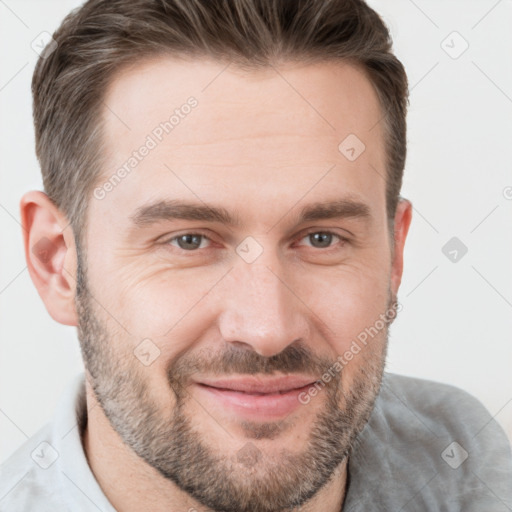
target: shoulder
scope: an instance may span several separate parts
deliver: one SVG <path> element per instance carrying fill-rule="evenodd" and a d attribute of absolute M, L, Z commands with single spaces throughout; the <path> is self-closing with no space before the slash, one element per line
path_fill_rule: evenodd
<path fill-rule="evenodd" d="M 500 432 L 499 437 L 506 441 L 506 436 L 482 403 L 469 393 L 455 386 L 434 381 L 389 373 L 385 373 L 379 398 L 381 407 L 385 408 L 388 419 L 403 422 L 404 416 L 413 416 L 435 435 L 455 434 L 476 436 L 487 428 L 494 433 Z"/>
<path fill-rule="evenodd" d="M 497 511 L 512 509 L 512 456 L 509 441 L 503 430 L 486 409 L 474 396 L 454 386 L 423 379 L 385 373 L 375 406 L 368 422 L 355 443 L 349 466 L 353 486 L 350 497 L 360 508 L 352 504 L 347 510 L 374 510 L 371 505 L 377 499 L 385 509 L 398 509 L 406 511 L 434 510 Z"/>
<path fill-rule="evenodd" d="M 88 464 L 82 441 L 82 432 L 87 419 L 84 374 L 80 373 L 66 385 L 52 419 L 12 454 L 0 467 L 0 512 L 31 512 L 91 510 L 91 504 L 95 510 L 114 511 L 95 478 Z"/>
<path fill-rule="evenodd" d="M 378 400 L 378 408 L 376 426 L 387 429 L 397 441 L 415 446 L 416 451 L 421 450 L 425 453 L 430 451 L 435 459 L 440 459 L 448 466 L 452 468 L 464 465 L 468 468 L 475 469 L 485 467 L 486 461 L 495 468 L 501 467 L 508 477 L 508 482 L 512 489 L 512 458 L 510 442 L 502 428 L 479 400 L 467 392 L 455 386 L 423 379 L 386 373 L 383 379 L 381 390 Z"/>
<path fill-rule="evenodd" d="M 22 445 L 0 465 L 0 512 L 24 511 L 29 512 L 62 509 L 62 504 L 59 500 L 60 475 L 57 474 L 55 462 L 59 455 L 52 445 L 46 441 L 51 435 L 51 424 L 48 423 Z"/>

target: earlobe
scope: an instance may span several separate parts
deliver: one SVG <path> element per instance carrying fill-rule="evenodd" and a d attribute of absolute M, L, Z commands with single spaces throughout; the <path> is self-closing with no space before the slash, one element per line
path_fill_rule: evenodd
<path fill-rule="evenodd" d="M 24 241 L 25 254 L 28 270 L 32 280 L 51 317 L 58 322 L 66 325 L 77 326 L 77 318 L 74 299 L 76 286 L 76 250 L 72 230 L 65 217 L 45 193 L 38 191 L 30 191 L 23 196 L 20 203 L 20 210 Z"/>
<path fill-rule="evenodd" d="M 403 271 L 403 255 L 405 243 L 412 218 L 412 204 L 409 200 L 401 198 L 397 206 L 394 223 L 394 247 L 391 274 L 391 285 L 393 293 L 397 294 L 401 282 Z"/>

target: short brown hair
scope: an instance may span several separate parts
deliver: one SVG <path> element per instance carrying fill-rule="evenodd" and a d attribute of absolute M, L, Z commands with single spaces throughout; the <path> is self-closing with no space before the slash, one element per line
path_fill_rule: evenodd
<path fill-rule="evenodd" d="M 399 199 L 406 154 L 406 114 L 408 98 L 408 84 L 403 66 L 391 51 L 392 42 L 388 30 L 377 13 L 362 0 L 89 0 L 83 6 L 71 11 L 53 35 L 58 45 L 53 52 L 43 53 L 38 62 L 32 80 L 36 149 L 42 172 L 45 192 L 67 217 L 78 240 L 82 238 L 88 202 L 95 184 L 102 175 L 102 112 L 104 96 L 108 85 L 121 67 L 146 57 L 162 54 L 196 57 L 212 57 L 222 62 L 228 61 L 247 69 L 266 67 L 280 60 L 315 62 L 333 60 L 352 62 L 364 71 L 376 90 L 381 106 L 387 158 L 386 209 L 391 226 Z"/>

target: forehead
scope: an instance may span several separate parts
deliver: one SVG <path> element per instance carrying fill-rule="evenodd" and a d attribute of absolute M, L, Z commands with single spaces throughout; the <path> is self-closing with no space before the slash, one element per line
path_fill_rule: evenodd
<path fill-rule="evenodd" d="M 289 133 L 289 125 L 284 123 L 283 114 L 294 124 L 295 132 L 309 136 L 338 133 L 338 137 L 351 128 L 365 140 L 371 137 L 365 133 L 380 117 L 380 107 L 371 83 L 360 68 L 342 61 L 307 64 L 286 62 L 280 65 L 257 70 L 242 70 L 236 66 L 206 59 L 189 60 L 160 56 L 122 68 L 115 76 L 104 97 L 107 135 L 130 134 L 134 129 L 148 131 L 152 129 L 156 120 L 163 121 L 191 95 L 198 99 L 199 113 L 187 121 L 188 129 L 181 128 L 173 133 L 173 143 L 202 143 L 221 136 L 227 139 L 233 138 L 232 129 L 243 129 L 236 134 L 241 137 L 272 134 Z M 275 126 L 267 123 L 272 120 L 279 121 Z"/>
<path fill-rule="evenodd" d="M 369 80 L 359 68 L 344 62 L 327 62 L 312 64 L 288 63 L 253 71 L 242 70 L 233 65 L 205 59 L 187 60 L 160 56 L 125 68 L 117 74 L 105 94 L 103 115 L 106 164 L 103 183 L 124 165 L 126 170 L 121 183 L 109 194 L 109 200 L 121 208 L 129 202 L 134 208 L 145 202 L 144 191 L 152 197 L 160 193 L 176 196 L 177 186 L 185 193 L 201 190 L 205 197 L 220 198 L 219 184 L 237 191 L 239 197 L 249 194 L 257 201 L 282 198 L 284 202 L 297 201 L 306 190 L 322 177 L 321 186 L 316 187 L 318 195 L 330 190 L 335 196 L 345 188 L 350 195 L 365 194 L 375 201 L 383 200 L 385 185 L 383 181 L 385 160 L 380 107 L 377 96 Z M 365 149 L 355 161 L 339 150 L 345 139 L 358 152 Z M 141 158 L 139 151 L 144 145 L 152 148 Z M 126 165 L 132 157 L 132 165 Z"/>

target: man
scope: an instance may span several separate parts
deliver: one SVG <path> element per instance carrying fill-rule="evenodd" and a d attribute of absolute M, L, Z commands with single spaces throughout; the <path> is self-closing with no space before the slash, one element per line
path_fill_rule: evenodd
<path fill-rule="evenodd" d="M 402 66 L 391 53 L 389 35 L 380 18 L 363 1 L 207 0 L 91 0 L 69 15 L 54 35 L 56 44 L 38 62 L 33 81 L 36 145 L 46 192 L 28 192 L 20 202 L 27 261 L 32 279 L 51 316 L 60 323 L 77 326 L 85 369 L 63 398 L 53 421 L 18 450 L 2 467 L 0 510 L 235 511 L 479 510 L 512 510 L 512 457 L 504 432 L 474 398 L 453 387 L 384 373 L 389 326 L 400 308 L 397 298 L 403 267 L 403 249 L 411 219 L 411 203 L 399 196 L 405 159 L 407 80 Z"/>

